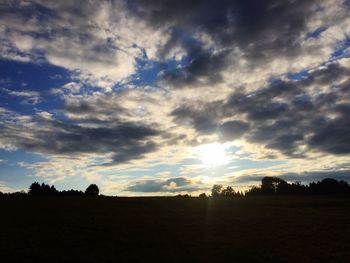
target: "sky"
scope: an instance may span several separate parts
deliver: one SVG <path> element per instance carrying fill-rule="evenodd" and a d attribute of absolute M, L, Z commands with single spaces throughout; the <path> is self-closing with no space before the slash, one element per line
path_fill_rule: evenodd
<path fill-rule="evenodd" d="M 123 196 L 191 194 L 208 193 L 213 184 L 231 185 L 237 190 L 244 190 L 259 183 L 263 176 L 278 176 L 286 181 L 307 183 L 329 177 L 350 182 L 350 0 L 236 0 L 187 0 L 144 0 L 72 0 L 68 1 L 40 0 L 25 1 L 15 0 L 0 0 L 0 192 L 26 190 L 33 181 L 54 184 L 58 190 L 71 189 L 83 190 L 91 183 L 97 184 L 102 194 Z"/>

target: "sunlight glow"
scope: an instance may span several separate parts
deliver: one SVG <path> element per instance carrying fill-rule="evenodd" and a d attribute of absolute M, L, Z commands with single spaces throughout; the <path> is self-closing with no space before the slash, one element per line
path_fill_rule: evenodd
<path fill-rule="evenodd" d="M 196 153 L 203 164 L 209 166 L 218 166 L 227 164 L 230 160 L 228 155 L 227 154 L 227 147 L 224 145 L 217 143 L 213 143 L 211 144 L 201 145 L 197 147 L 196 148 Z"/>

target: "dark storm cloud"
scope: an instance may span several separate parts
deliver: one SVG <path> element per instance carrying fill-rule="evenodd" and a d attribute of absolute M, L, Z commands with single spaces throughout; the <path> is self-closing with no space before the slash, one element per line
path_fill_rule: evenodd
<path fill-rule="evenodd" d="M 147 193 L 156 192 L 154 193 L 161 192 L 183 192 L 181 191 L 191 192 L 206 189 L 200 182 L 195 182 L 189 178 L 183 177 L 176 177 L 178 178 L 173 178 L 166 180 L 148 180 L 137 182 L 127 187 L 126 191 L 135 192 L 149 192 Z"/>
<path fill-rule="evenodd" d="M 350 152 L 350 107 L 344 108 L 345 114 L 333 120 L 328 121 L 318 129 L 317 129 L 313 135 L 309 140 L 308 143 L 310 147 L 334 154 L 349 154 Z"/>
<path fill-rule="evenodd" d="M 35 125 L 41 128 L 37 129 L 28 125 L 13 125 L 8 122 L 1 123 L 1 135 L 7 142 L 11 142 L 15 146 L 30 151 L 46 154 L 69 155 L 91 153 L 112 154 L 112 164 L 122 163 L 141 158 L 147 153 L 151 152 L 157 149 L 157 144 L 150 139 L 160 133 L 157 130 L 143 125 L 127 122 L 114 123 L 112 127 L 97 127 L 95 128 L 83 127 L 73 123 L 69 123 L 45 119 L 38 117 L 35 121 Z"/>
<path fill-rule="evenodd" d="M 254 0 L 243 0 L 239 1 L 221 0 L 215 1 L 207 0 L 203 1 L 195 0 L 191 0 L 181 3 L 175 0 L 163 1 L 153 0 L 141 0 L 137 1 L 137 8 L 133 11 L 148 22 L 155 27 L 169 26 L 176 25 L 184 29 L 199 29 L 204 31 L 210 35 L 224 46 L 234 43 L 242 46 L 246 46 L 248 50 L 253 48 L 247 45 L 259 39 L 257 46 L 262 52 L 266 49 L 287 51 L 287 47 L 294 47 L 294 41 L 298 34 L 304 29 L 306 20 L 310 15 L 310 9 L 318 2 L 313 0 L 299 1 L 293 1 L 289 0 L 285 1 L 271 0 L 264 1 Z M 280 37 L 277 39 L 272 39 L 277 33 Z"/>
<path fill-rule="evenodd" d="M 303 95 L 301 96 L 296 96 L 293 101 L 293 105 L 297 110 L 304 111 L 308 111 L 313 109 L 314 107 L 314 106 L 311 100 L 311 97 L 307 95 Z"/>
<path fill-rule="evenodd" d="M 350 71 L 349 69 L 344 67 L 337 63 L 331 63 L 321 68 L 310 73 L 309 77 L 304 81 L 307 83 L 329 84 L 338 80 L 346 76 L 350 75 Z"/>
<path fill-rule="evenodd" d="M 290 182 L 300 182 L 307 183 L 311 182 L 320 181 L 326 178 L 333 178 L 339 180 L 350 181 L 350 170 L 346 169 L 347 170 L 337 170 L 339 171 L 331 170 L 326 170 L 316 171 L 297 173 L 283 173 L 275 176 Z M 267 175 L 261 174 L 255 174 L 253 175 L 248 175 L 236 177 L 233 178 L 233 182 L 239 184 L 245 184 L 250 183 L 255 184 L 262 181 L 260 180 Z"/>
<path fill-rule="evenodd" d="M 284 154 L 296 157 L 298 155 L 294 152 L 295 148 L 295 147 L 298 142 L 303 140 L 303 135 L 301 134 L 284 134 L 277 137 L 266 145 L 267 148 L 276 149 L 277 149 L 284 153 Z"/>
<path fill-rule="evenodd" d="M 189 56 L 193 58 L 189 64 L 183 67 L 174 70 L 168 71 L 164 71 L 161 76 L 161 80 L 166 82 L 174 87 L 180 88 L 184 85 L 193 85 L 199 84 L 200 80 L 198 79 L 205 77 L 206 79 L 206 84 L 211 84 L 221 82 L 222 78 L 220 73 L 222 69 L 224 69 L 227 64 L 224 59 L 227 57 L 228 51 L 223 51 L 218 54 L 214 54 L 209 52 L 203 52 L 195 55 L 191 53 L 188 53 Z"/>
<path fill-rule="evenodd" d="M 234 48 L 239 48 L 251 67 L 257 67 L 277 57 L 293 57 L 301 52 L 300 35 L 305 33 L 307 22 L 313 15 L 317 15 L 317 7 L 320 3 L 315 0 L 288 0 L 284 1 L 274 0 L 261 1 L 257 0 L 245 0 L 237 1 L 221 0 L 215 1 L 207 0 L 203 1 L 193 0 L 182 2 L 175 0 L 164 1 L 152 0 L 135 0 L 130 11 L 156 29 L 162 28 L 170 30 L 171 36 L 166 44 L 159 52 L 163 57 L 177 46 L 183 48 L 190 60 L 188 64 L 180 69 L 166 71 L 162 78 L 172 84 L 179 84 L 174 87 L 181 87 L 181 84 L 194 84 L 199 77 L 207 77 L 207 83 L 221 81 L 220 71 L 227 65 L 227 57 Z M 224 50 L 214 54 L 212 49 L 208 49 L 194 34 L 199 32 L 208 35 L 213 42 L 217 50 Z"/>
<path fill-rule="evenodd" d="M 243 95 L 239 93 L 233 94 L 225 106 L 226 114 L 235 114 L 240 113 L 246 116 L 252 126 L 251 132 L 247 137 L 248 141 L 265 144 L 265 148 L 277 149 L 285 154 L 296 157 L 304 154 L 297 151 L 297 146 L 304 144 L 308 146 L 309 150 L 316 149 L 329 153 L 340 154 L 350 153 L 349 120 L 350 108 L 347 103 L 342 103 L 343 100 L 347 101 L 349 97 L 345 91 L 348 87 L 348 83 L 326 89 L 329 91 L 313 95 L 310 92 L 308 85 L 318 85 L 327 86 L 339 79 L 347 77 L 347 69 L 335 62 L 312 72 L 307 78 L 307 84 L 305 87 L 305 78 L 298 81 L 280 81 L 271 83 L 268 87 L 264 88 L 253 94 Z M 329 116 L 335 113 L 339 116 L 332 120 Z M 281 100 L 286 102 L 275 102 L 272 100 Z"/>
<path fill-rule="evenodd" d="M 265 103 L 261 105 L 258 107 L 251 108 L 251 109 L 248 113 L 248 118 L 251 120 L 264 121 L 270 119 L 274 119 L 278 117 L 284 113 L 288 110 L 288 104 L 284 103 L 274 102 L 270 102 L 272 103 Z"/>
<path fill-rule="evenodd" d="M 274 99 L 280 97 L 290 99 L 302 92 L 301 88 L 293 82 L 280 80 L 276 80 L 271 82 L 268 86 L 260 89 L 254 92 L 247 93 L 237 92 L 233 93 L 229 98 L 225 106 L 227 113 L 248 113 L 249 117 L 254 120 L 265 119 L 279 115 L 281 111 L 285 111 L 288 109 L 288 105 L 282 102 L 274 101 Z"/>
<path fill-rule="evenodd" d="M 350 83 L 348 69 L 342 66 L 337 62 L 333 62 L 312 71 L 304 78 L 297 80 L 274 80 L 265 87 L 261 88 L 254 92 L 235 92 L 225 101 L 219 101 L 205 105 L 187 106 L 181 106 L 172 113 L 178 123 L 190 125 L 200 134 L 209 134 L 217 132 L 223 141 L 234 140 L 242 136 L 249 142 L 263 144 L 265 148 L 277 150 L 286 155 L 301 158 L 309 151 L 319 151 L 334 154 L 350 154 Z M 232 119 L 239 116 L 240 121 L 234 120 L 224 123 L 220 120 L 227 118 Z M 316 85 L 322 87 L 323 92 L 316 92 L 311 88 Z M 337 84 L 338 80 L 343 80 Z"/>
<path fill-rule="evenodd" d="M 113 164 L 117 163 L 125 163 L 129 161 L 130 160 L 140 159 L 144 157 L 144 154 L 155 151 L 157 147 L 156 143 L 152 141 L 140 141 L 134 141 L 131 143 L 123 144 L 118 147 L 118 149 L 113 156 Z"/>
<path fill-rule="evenodd" d="M 249 128 L 249 124 L 245 122 L 236 120 L 234 121 L 228 121 L 220 125 L 219 130 L 220 137 L 223 141 L 227 141 L 236 139 L 242 136 Z"/>
<path fill-rule="evenodd" d="M 88 99 L 75 99 L 71 100 L 66 98 L 63 110 L 64 114 L 68 116 L 72 119 L 79 120 L 80 123 L 91 123 L 109 126 L 111 122 L 120 122 L 120 115 L 127 116 L 133 115 L 128 109 L 121 106 L 119 102 L 117 102 L 109 96 L 101 96 L 101 98 L 89 101 Z"/>
<path fill-rule="evenodd" d="M 74 104 L 72 104 L 65 102 L 65 112 L 68 113 L 79 114 L 83 114 L 96 113 L 99 109 L 99 108 L 92 104 L 84 101 L 79 101 L 78 103 Z"/>
<path fill-rule="evenodd" d="M 171 112 L 171 116 L 173 116 L 175 121 L 176 122 L 183 125 L 189 125 L 195 127 L 196 131 L 202 134 L 209 134 L 215 132 L 217 127 L 218 111 L 218 105 L 215 103 L 205 105 L 205 107 L 195 107 L 187 105 L 183 105 L 177 108 Z"/>

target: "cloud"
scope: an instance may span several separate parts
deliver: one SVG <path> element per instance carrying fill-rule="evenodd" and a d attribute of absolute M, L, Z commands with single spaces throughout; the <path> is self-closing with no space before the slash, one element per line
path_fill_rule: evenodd
<path fill-rule="evenodd" d="M 92 94 L 73 94 L 69 93 L 61 96 L 64 104 L 63 108 L 61 109 L 62 113 L 70 119 L 76 121 L 94 126 L 99 125 L 109 125 L 114 122 L 124 121 L 129 122 L 138 122 L 145 123 L 150 126 L 155 125 L 158 127 L 163 127 L 162 130 L 173 124 L 167 115 L 171 110 L 176 101 L 163 99 L 167 97 L 167 93 L 158 89 L 140 88 L 131 88 L 123 89 L 115 93 L 109 93 L 95 92 Z"/>
<path fill-rule="evenodd" d="M 180 5 L 175 1 L 167 1 L 163 3 L 156 1 L 144 1 L 140 0 L 131 11 L 135 16 L 149 24 L 153 28 L 168 31 L 170 35 L 166 44 L 160 47 L 160 58 L 175 58 L 180 65 L 175 69 L 167 69 L 163 72 L 162 81 L 176 88 L 189 87 L 200 87 L 226 81 L 230 74 L 233 79 L 250 78 L 251 72 L 257 72 L 254 77 L 267 77 L 291 71 L 296 71 L 320 63 L 329 58 L 337 42 L 345 38 L 348 32 L 345 28 L 349 23 L 347 12 L 343 1 L 317 1 L 313 0 L 301 1 L 287 1 L 281 2 L 276 0 L 262 1 L 253 0 L 245 1 L 200 1 L 192 0 Z M 311 39 L 306 37 L 311 33 L 320 30 L 319 34 Z M 181 56 L 177 55 L 181 49 Z"/>
<path fill-rule="evenodd" d="M 332 154 L 349 154 L 349 125 L 347 117 L 350 113 L 350 98 L 347 94 L 349 89 L 349 80 L 347 72 L 349 71 L 348 58 L 323 65 L 306 73 L 306 77 L 295 79 L 278 79 L 271 81 L 265 86 L 253 91 L 235 91 L 225 99 L 212 102 L 202 102 L 183 104 L 170 113 L 175 122 L 180 125 L 192 127 L 199 134 L 215 134 L 225 141 L 232 141 L 243 137 L 246 142 L 253 144 L 261 144 L 267 149 L 276 150 L 286 156 L 298 158 L 303 157 L 317 151 Z"/>
<path fill-rule="evenodd" d="M 266 1 L 262 2 L 254 0 L 244 1 L 218 1 L 214 3 L 210 1 L 199 2 L 194 0 L 182 5 L 178 5 L 177 1 L 167 1 L 167 3 L 161 3 L 158 1 L 138 1 L 138 13 L 154 27 L 174 25 L 183 28 L 193 29 L 199 27 L 223 46 L 224 45 L 235 43 L 240 46 L 244 46 L 248 50 L 255 51 L 254 57 L 258 57 L 256 53 L 263 55 L 264 50 L 272 50 L 288 52 L 292 52 L 292 50 L 287 51 L 285 47 L 296 48 L 293 44 L 294 41 L 306 26 L 306 20 L 316 2 L 314 1 L 287 1 L 282 3 L 278 1 Z M 260 48 L 259 53 L 255 49 L 254 44 L 250 46 L 248 44 L 254 40 Z M 280 38 L 274 38 L 278 33 Z"/>
<path fill-rule="evenodd" d="M 193 126 L 197 132 L 205 134 L 206 133 L 212 133 L 215 131 L 217 124 L 216 122 L 217 118 L 215 111 L 210 110 L 213 109 L 209 103 L 203 107 L 196 107 L 185 105 L 180 106 L 172 111 L 170 115 L 174 117 L 174 121 L 180 124 Z"/>
<path fill-rule="evenodd" d="M 0 192 L 5 193 L 16 192 L 21 190 L 21 189 L 10 187 L 8 183 L 3 181 L 0 181 Z"/>
<path fill-rule="evenodd" d="M 151 60 L 166 63 L 159 80 L 164 85 L 179 89 L 185 86 L 196 87 L 226 82 L 227 80 L 249 78 L 249 74 L 255 71 L 255 78 L 265 78 L 275 74 L 282 74 L 288 71 L 297 71 L 328 59 L 336 47 L 348 34 L 347 26 L 349 22 L 347 14 L 347 7 L 342 0 L 331 0 L 283 1 L 271 0 L 262 2 L 257 0 L 235 1 L 220 0 L 215 2 L 190 0 L 180 5 L 173 0 L 162 3 L 158 1 L 136 1 L 132 4 L 128 1 L 119 0 L 113 1 L 64 2 L 33 0 L 24 5 L 19 1 L 4 4 L 0 7 L 1 17 L 0 39 L 2 44 L 0 51 L 1 58 L 38 63 L 47 62 L 71 70 L 79 81 L 110 90 L 115 84 L 127 82 L 129 77 L 137 71 L 137 60 Z M 176 67 L 167 67 L 167 61 L 175 59 Z M 309 39 L 310 32 L 320 32 Z"/>
<path fill-rule="evenodd" d="M 345 109 L 344 107 L 344 114 L 335 119 L 326 121 L 323 125 L 320 125 L 319 129 L 312 135 L 308 142 L 310 146 L 315 148 L 329 153 L 338 154 L 350 154 L 350 121 L 348 117 L 350 113 L 350 105 L 349 103 Z"/>
<path fill-rule="evenodd" d="M 349 102 L 349 96 L 345 95 L 349 79 L 341 74 L 349 69 L 340 66 L 337 61 L 314 71 L 305 79 L 294 81 L 289 81 L 282 85 L 292 88 L 283 88 L 280 93 L 275 93 L 271 87 L 260 90 L 258 94 L 249 97 L 235 104 L 231 101 L 226 105 L 230 110 L 239 111 L 247 116 L 253 126 L 252 131 L 246 139 L 255 143 L 264 143 L 267 148 L 277 149 L 286 154 L 292 156 L 297 156 L 307 154 L 307 151 L 319 150 L 324 152 L 336 154 L 341 153 L 345 154 L 350 153 L 348 146 L 347 130 L 349 109 L 347 106 Z M 345 82 L 337 85 L 336 80 L 341 77 Z M 270 101 L 273 99 L 283 101 L 276 104 Z M 334 73 L 334 68 L 339 68 L 339 75 Z M 318 86 L 318 89 L 313 89 L 313 86 Z M 275 105 L 273 111 L 271 105 Z M 324 76 L 323 78 L 314 76 Z M 272 88 L 276 84 L 271 84 Z"/>
<path fill-rule="evenodd" d="M 6 110 L 2 117 L 1 128 L 1 144 L 8 147 L 20 148 L 29 151 L 43 154 L 60 155 L 72 155 L 70 156 L 85 154 L 111 154 L 111 164 L 117 164 L 144 157 L 144 155 L 157 149 L 157 144 L 150 139 L 160 134 L 157 130 L 137 123 L 123 122 L 115 123 L 109 127 L 85 127 L 72 123 L 67 123 L 49 118 L 47 118 L 47 114 L 39 114 L 35 117 L 23 116 L 17 114 Z"/>
<path fill-rule="evenodd" d="M 35 105 L 41 102 L 41 97 L 40 93 L 36 91 L 26 90 L 16 91 L 4 88 L 1 89 L 7 93 L 7 94 L 11 96 L 20 97 L 25 98 L 22 101 L 23 104 L 28 104 Z"/>
<path fill-rule="evenodd" d="M 154 193 L 166 192 L 170 193 L 183 192 L 192 192 L 209 189 L 203 185 L 200 181 L 185 177 L 178 177 L 176 178 L 172 178 L 165 180 L 150 180 L 140 181 L 133 184 L 127 187 L 125 191 L 135 192 Z"/>
<path fill-rule="evenodd" d="M 19 149 L 41 153 L 50 160 L 34 169 L 53 172 L 48 163 L 63 165 L 54 158 L 80 158 L 78 162 L 85 162 L 85 168 L 103 164 L 103 169 L 110 169 L 115 165 L 165 162 L 177 163 L 191 156 L 191 147 L 201 144 L 222 142 L 238 147 L 253 159 L 267 157 L 298 163 L 305 159 L 311 163 L 317 158 L 347 158 L 350 151 L 349 143 L 350 65 L 347 50 L 350 24 L 349 9 L 342 0 L 286 0 L 204 1 L 190 0 L 180 4 L 176 1 L 118 1 L 32 1 L 8 1 L 0 5 L 0 55 L 1 59 L 35 63 L 42 65 L 53 64 L 69 70 L 68 83 L 62 84 L 63 79 L 56 79 L 49 92 L 37 94 L 27 89 L 21 90 L 6 89 L 7 96 L 16 96 L 34 104 L 42 100 L 33 110 L 33 116 L 0 108 L 0 148 Z M 180 188 L 181 181 L 158 181 L 139 182 L 129 187 L 147 187 L 171 192 L 170 185 Z M 67 173 L 73 174 L 73 165 Z M 100 162 L 92 160 L 101 156 Z M 75 167 L 84 169 L 81 163 Z M 56 102 L 49 105 L 52 98 Z"/>
<path fill-rule="evenodd" d="M 157 43 L 161 41 L 160 37 L 161 33 L 156 31 L 151 32 L 140 22 L 127 15 L 124 1 L 91 1 L 87 2 L 79 1 L 70 2 L 66 1 L 61 2 L 34 0 L 25 5 L 20 5 L 20 1 L 2 4 L 0 8 L 2 15 L 0 20 L 2 25 L 0 33 L 1 46 L 0 54 L 2 58 L 26 62 L 42 63 L 44 62 L 63 67 L 72 71 L 79 81 L 101 87 L 110 90 L 115 84 L 124 80 L 136 71 L 136 58 L 142 57 L 142 51 L 139 47 L 146 51 L 151 58 Z"/>
<path fill-rule="evenodd" d="M 232 121 L 228 121 L 221 124 L 219 128 L 220 136 L 224 141 L 229 140 L 233 140 L 241 137 L 244 133 L 248 131 L 249 127 L 249 123 L 244 122 L 242 121 L 234 120 Z"/>
<path fill-rule="evenodd" d="M 81 83 L 73 82 L 69 82 L 63 85 L 63 86 L 59 88 L 55 88 L 51 89 L 51 93 L 56 94 L 79 94 L 81 89 L 83 85 Z M 55 75 L 54 78 L 57 78 Z"/>
<path fill-rule="evenodd" d="M 223 81 L 221 74 L 221 70 L 223 70 L 227 65 L 226 59 L 229 54 L 229 50 L 225 50 L 213 52 L 202 50 L 203 49 L 200 45 L 199 47 L 192 47 L 187 51 L 187 56 L 191 58 L 191 61 L 186 65 L 173 70 L 166 70 L 162 72 L 160 81 L 166 85 L 170 85 L 174 88 L 180 88 L 191 85 L 194 86 L 200 86 L 204 84 L 212 84 L 217 83 Z"/>

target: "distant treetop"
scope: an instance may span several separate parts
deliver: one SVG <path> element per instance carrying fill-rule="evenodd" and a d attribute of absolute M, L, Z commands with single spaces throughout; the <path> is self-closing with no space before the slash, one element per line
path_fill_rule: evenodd
<path fill-rule="evenodd" d="M 95 196 L 97 196 L 99 193 L 99 189 L 97 185 L 95 184 L 91 184 L 86 188 L 85 193 L 86 195 Z"/>
<path fill-rule="evenodd" d="M 261 182 L 261 186 L 259 187 L 256 186 L 247 191 L 245 195 L 252 195 L 256 196 L 263 195 L 328 195 L 332 194 L 341 195 L 346 195 L 350 194 L 350 187 L 348 183 L 344 181 L 338 181 L 334 179 L 330 178 L 326 178 L 321 181 L 308 183 L 310 185 L 303 185 L 299 183 L 289 183 L 284 180 L 280 178 L 274 177 L 264 177 Z"/>
<path fill-rule="evenodd" d="M 28 193 L 31 195 L 35 196 L 36 195 L 56 195 L 59 193 L 53 185 L 51 186 L 47 184 L 43 183 L 41 185 L 37 182 L 35 182 L 30 185 Z"/>
<path fill-rule="evenodd" d="M 97 185 L 93 184 L 89 185 L 85 191 L 85 193 L 81 191 L 77 190 L 69 190 L 57 191 L 53 184 L 52 186 L 44 183 L 41 184 L 37 182 L 35 182 L 30 185 L 29 189 L 28 194 L 32 196 L 50 196 L 54 195 L 65 196 L 81 196 L 85 195 L 96 196 L 99 194 L 99 189 Z"/>

